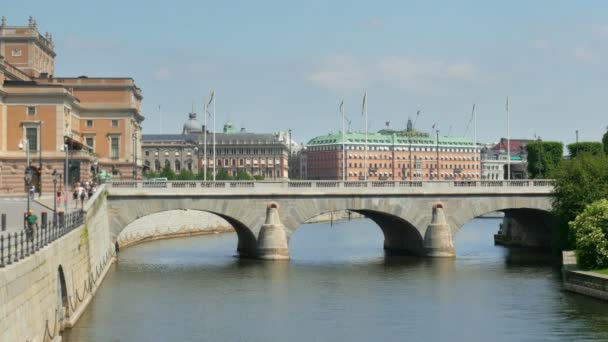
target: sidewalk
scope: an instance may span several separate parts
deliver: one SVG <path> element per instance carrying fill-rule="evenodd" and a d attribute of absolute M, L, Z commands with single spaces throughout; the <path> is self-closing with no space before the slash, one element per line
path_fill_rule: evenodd
<path fill-rule="evenodd" d="M 23 231 L 23 216 L 27 209 L 27 198 L 25 194 L 21 195 L 14 195 L 0 196 L 0 214 L 6 214 L 7 226 L 7 230 L 3 232 L 0 230 L 0 234 L 19 232 Z M 54 196 L 51 194 L 44 194 L 39 198 L 37 194 L 34 200 L 30 202 L 30 208 L 38 217 L 40 225 L 41 222 L 42 212 L 47 212 L 49 222 L 52 221 L 53 213 L 53 204 Z M 57 211 L 63 211 L 67 213 L 75 211 L 73 199 L 68 199 L 68 208 L 67 212 L 62 204 L 57 206 Z"/>

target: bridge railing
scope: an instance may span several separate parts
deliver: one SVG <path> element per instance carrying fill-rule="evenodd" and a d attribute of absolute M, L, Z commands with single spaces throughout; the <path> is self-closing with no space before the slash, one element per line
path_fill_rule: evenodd
<path fill-rule="evenodd" d="M 29 234 L 24 229 L 17 232 L 2 234 L 0 236 L 0 268 L 16 263 L 29 256 L 34 254 L 47 245 L 60 238 L 84 223 L 86 212 L 81 209 L 67 214 L 59 213 L 48 222 L 44 221 Z"/>
<path fill-rule="evenodd" d="M 344 181 L 330 180 L 308 181 L 195 181 L 130 181 L 114 181 L 107 183 L 107 188 L 150 189 L 265 189 L 269 190 L 276 189 L 299 188 L 308 189 L 317 188 L 321 189 L 334 188 L 421 188 L 436 189 L 440 188 L 444 189 L 449 188 L 487 188 L 491 187 L 500 188 L 545 187 L 551 187 L 553 184 L 553 180 L 521 180 L 499 181 L 488 180 L 460 181 L 415 181 L 395 180 L 373 181 Z"/>

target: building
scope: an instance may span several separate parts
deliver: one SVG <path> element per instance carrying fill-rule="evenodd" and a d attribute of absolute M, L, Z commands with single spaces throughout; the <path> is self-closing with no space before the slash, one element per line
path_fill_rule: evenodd
<path fill-rule="evenodd" d="M 510 167 L 511 175 L 510 179 L 528 179 L 527 164 L 527 155 L 525 145 L 532 140 L 520 139 L 511 139 L 501 138 L 500 142 L 485 145 L 481 150 L 481 163 L 482 171 L 481 175 L 483 180 L 504 180 L 508 179 L 508 168 L 509 152 L 508 145 L 510 148 Z"/>
<path fill-rule="evenodd" d="M 62 174 L 59 184 L 64 183 L 67 172 L 70 183 L 92 177 L 99 170 L 104 170 L 120 178 L 132 177 L 142 162 L 133 164 L 140 146 L 142 117 L 140 105 L 142 98 L 141 92 L 132 78 L 64 77 L 54 77 L 55 47 L 51 34 L 40 35 L 36 22 L 31 16 L 27 26 L 9 26 L 3 16 L 0 26 L 0 192 L 21 192 L 25 189 L 24 178 L 27 154 L 25 150 L 29 149 L 30 163 L 27 167 L 35 174 L 32 182 L 39 191 L 52 191 L 52 171 Z M 68 169 L 65 170 L 66 153 L 68 158 Z"/>
<path fill-rule="evenodd" d="M 285 179 L 289 178 L 288 155 L 288 136 L 284 131 L 270 134 L 251 133 L 243 129 L 237 132 L 231 122 L 227 122 L 223 127 L 223 131 L 215 134 L 216 172 L 223 170 L 233 177 L 240 171 L 245 171 L 252 176 L 260 176 L 266 179 Z M 214 164 L 213 151 L 213 143 L 214 135 L 197 122 L 195 113 L 189 113 L 189 119 L 184 123 L 182 134 L 144 134 L 142 142 L 144 165 L 144 169 L 159 172 L 166 166 L 177 173 L 187 169 L 195 173 L 203 172 L 206 163 L 208 173 L 212 173 Z M 206 157 L 204 151 L 206 137 L 207 152 Z"/>
<path fill-rule="evenodd" d="M 479 147 L 466 138 L 454 137 L 438 137 L 413 130 L 411 120 L 408 120 L 407 129 L 402 131 L 385 129 L 375 133 L 367 133 L 367 154 L 366 150 L 366 133 L 338 133 L 315 137 L 308 142 L 306 151 L 307 157 L 307 179 L 330 180 L 342 180 L 343 162 L 343 155 L 346 155 L 344 172 L 347 180 L 364 180 L 367 172 L 367 180 L 475 180 L 480 178 L 480 164 Z M 345 153 L 342 148 L 344 143 Z"/>

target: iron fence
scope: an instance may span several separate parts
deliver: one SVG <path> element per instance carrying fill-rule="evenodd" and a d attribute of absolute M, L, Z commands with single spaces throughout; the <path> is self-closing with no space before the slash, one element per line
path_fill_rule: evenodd
<path fill-rule="evenodd" d="M 8 233 L 0 235 L 0 268 L 16 263 L 25 258 L 36 253 L 42 248 L 46 246 L 70 232 L 84 223 L 85 213 L 82 209 L 67 214 L 59 213 L 49 222 L 43 219 L 41 224 L 30 231 L 25 229 L 18 232 Z"/>

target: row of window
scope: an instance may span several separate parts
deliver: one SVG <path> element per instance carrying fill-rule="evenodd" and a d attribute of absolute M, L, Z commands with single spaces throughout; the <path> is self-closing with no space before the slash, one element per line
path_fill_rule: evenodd
<path fill-rule="evenodd" d="M 254 148 L 235 148 L 227 149 L 223 148 L 221 149 L 216 149 L 216 155 L 277 155 L 281 155 L 283 151 L 279 148 L 274 149 Z M 152 149 L 155 155 L 158 155 L 159 152 L 165 152 L 165 155 L 169 155 L 167 154 L 170 153 L 162 149 L 159 149 L 155 151 Z M 152 150 L 147 149 L 144 152 L 145 156 L 149 156 L 151 151 Z M 207 150 L 208 156 L 213 154 L 213 148 Z M 175 151 L 175 154 L 178 155 L 179 151 L 174 149 L 169 152 Z M 201 156 L 202 155 L 204 151 L 200 151 Z"/>
<path fill-rule="evenodd" d="M 444 169 L 445 168 L 450 169 L 454 168 L 455 169 L 479 169 L 479 165 L 461 164 L 439 164 L 440 168 Z M 394 164 L 390 163 L 368 163 L 368 168 L 392 168 Z M 436 164 L 424 164 L 424 165 L 420 162 L 416 162 L 413 167 L 417 169 L 425 168 L 430 169 L 436 168 Z M 348 167 L 362 168 L 364 167 L 364 163 L 348 163 Z M 410 168 L 409 164 L 396 164 L 396 167 L 400 169 L 403 168 L 408 169 Z"/>
<path fill-rule="evenodd" d="M 39 127 L 25 127 L 25 136 L 28 143 L 28 149 L 31 151 L 37 151 L 38 147 L 39 139 Z M 120 155 L 120 136 L 110 136 L 110 158 L 114 159 L 118 159 Z M 88 135 L 85 139 L 85 144 L 90 147 L 94 150 L 95 146 L 95 142 L 94 137 Z"/>
<path fill-rule="evenodd" d="M 367 149 L 371 151 L 410 151 L 410 147 L 392 146 L 368 146 Z M 453 148 L 439 147 L 439 152 L 458 153 L 478 153 L 481 151 L 479 149 L 471 148 Z M 342 145 L 327 145 L 325 146 L 309 146 L 308 151 L 342 151 Z M 438 147 L 428 146 L 423 147 L 411 147 L 411 151 L 422 152 L 436 152 Z M 353 145 L 345 145 L 345 150 L 365 150 L 365 146 Z"/>
<path fill-rule="evenodd" d="M 182 169 L 180 160 L 175 160 L 172 168 L 170 160 L 165 160 L 164 168 L 174 169 L 173 170 L 179 173 Z M 270 169 L 262 169 L 260 170 L 253 170 L 253 175 L 261 174 L 261 175 L 270 177 L 273 175 L 273 171 Z M 154 170 L 158 172 L 161 171 L 161 163 L 158 159 L 154 161 Z M 185 163 L 186 168 L 188 171 L 192 171 L 193 161 L 192 159 L 188 159 Z M 144 161 L 144 166 L 147 168 L 151 168 L 151 164 L 149 160 Z M 276 176 L 280 177 L 282 172 L 279 168 L 276 171 Z M 236 176 L 237 171 L 234 167 L 232 170 L 233 176 Z M 221 168 L 221 160 L 218 161 Z M 224 166 L 229 166 L 228 164 Z"/>
<path fill-rule="evenodd" d="M 90 128 L 94 127 L 94 123 L 93 120 L 86 120 L 85 122 L 85 126 L 88 128 Z M 111 121 L 111 127 L 118 127 L 119 125 L 119 120 L 114 119 L 112 120 Z"/>

